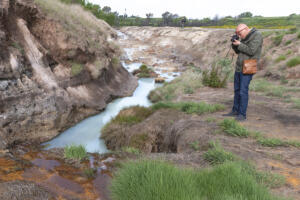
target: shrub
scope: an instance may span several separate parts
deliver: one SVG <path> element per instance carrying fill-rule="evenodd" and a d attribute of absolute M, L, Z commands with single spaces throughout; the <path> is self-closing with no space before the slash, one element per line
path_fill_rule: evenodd
<path fill-rule="evenodd" d="M 272 196 L 264 185 L 257 183 L 256 179 L 240 162 L 227 162 L 223 164 L 215 166 L 210 169 L 195 170 L 189 169 L 180 169 L 170 164 L 161 161 L 145 160 L 141 160 L 136 162 L 129 162 L 123 163 L 120 169 L 116 172 L 110 188 L 112 200 L 184 200 L 208 199 L 215 200 L 234 200 L 249 199 L 254 200 L 258 199 L 265 200 L 277 200 L 280 198 Z"/>
<path fill-rule="evenodd" d="M 295 57 L 291 59 L 287 62 L 287 66 L 289 67 L 293 67 L 300 64 L 300 56 L 296 56 L 298 57 Z"/>
<path fill-rule="evenodd" d="M 203 85 L 211 87 L 218 88 L 226 87 L 228 77 L 232 71 L 231 65 L 231 61 L 229 59 L 225 58 L 226 59 L 220 59 L 216 61 L 213 62 L 212 67 L 210 71 L 207 70 L 203 71 L 202 76 L 202 81 Z"/>
<path fill-rule="evenodd" d="M 276 64 L 277 63 L 283 60 L 286 60 L 286 56 L 285 55 L 281 55 L 275 59 Z"/>
<path fill-rule="evenodd" d="M 297 36 L 298 39 L 300 39 L 300 31 Z"/>
<path fill-rule="evenodd" d="M 73 145 L 69 145 L 71 146 L 66 146 L 64 149 L 64 156 L 65 158 L 78 160 L 80 161 L 86 158 L 87 158 L 87 153 L 85 147 L 82 145 L 77 146 Z"/>
<path fill-rule="evenodd" d="M 226 133 L 232 136 L 247 137 L 249 136 L 249 131 L 245 128 L 239 124 L 238 123 L 238 122 L 232 119 L 224 119 L 221 123 L 220 125 L 225 133 Z"/>
<path fill-rule="evenodd" d="M 83 68 L 82 64 L 74 63 L 73 63 L 71 67 L 71 72 L 72 76 L 75 76 L 79 74 L 83 69 Z"/>
<path fill-rule="evenodd" d="M 210 144 L 211 148 L 206 152 L 203 155 L 205 160 L 211 164 L 213 165 L 220 164 L 221 164 L 227 161 L 233 161 L 237 159 L 231 152 L 227 152 L 222 148 L 218 142 L 211 142 Z"/>

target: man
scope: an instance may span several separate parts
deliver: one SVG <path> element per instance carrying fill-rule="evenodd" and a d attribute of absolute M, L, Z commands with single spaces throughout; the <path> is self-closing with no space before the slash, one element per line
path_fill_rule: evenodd
<path fill-rule="evenodd" d="M 236 62 L 236 66 L 234 78 L 234 104 L 231 112 L 227 114 L 224 114 L 224 116 L 235 116 L 237 121 L 242 121 L 246 120 L 246 114 L 248 103 L 248 95 L 249 85 L 253 75 L 246 75 L 242 73 L 243 61 L 249 59 L 257 59 L 257 63 L 259 61 L 262 49 L 263 38 L 260 32 L 259 32 L 254 28 L 250 29 L 246 24 L 239 24 L 236 29 L 236 33 L 241 39 L 242 41 L 236 40 L 232 43 L 232 47 L 234 51 L 239 55 Z"/>

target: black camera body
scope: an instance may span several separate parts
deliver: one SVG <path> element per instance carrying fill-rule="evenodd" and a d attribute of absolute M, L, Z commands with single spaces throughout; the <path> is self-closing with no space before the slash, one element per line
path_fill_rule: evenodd
<path fill-rule="evenodd" d="M 233 35 L 231 39 L 231 42 L 234 42 L 234 40 L 239 40 L 239 36 L 237 35 Z"/>

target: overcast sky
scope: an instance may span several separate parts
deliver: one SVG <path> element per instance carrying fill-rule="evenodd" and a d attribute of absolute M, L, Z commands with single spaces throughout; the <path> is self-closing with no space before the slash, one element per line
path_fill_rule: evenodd
<path fill-rule="evenodd" d="M 180 16 L 185 16 L 188 18 L 196 18 L 200 19 L 206 17 L 213 18 L 217 13 L 219 17 L 229 16 L 227 15 L 235 16 L 243 12 L 250 11 L 253 15 L 272 16 L 287 16 L 293 13 L 300 14 L 300 0 L 238 0 L 240 1 L 233 0 L 89 0 L 89 1 L 102 7 L 106 6 L 110 6 L 112 9 L 112 11 L 117 11 L 121 15 L 125 13 L 125 9 L 128 16 L 137 15 L 144 18 L 146 13 L 153 13 L 155 17 L 161 17 L 161 14 L 167 11 Z"/>

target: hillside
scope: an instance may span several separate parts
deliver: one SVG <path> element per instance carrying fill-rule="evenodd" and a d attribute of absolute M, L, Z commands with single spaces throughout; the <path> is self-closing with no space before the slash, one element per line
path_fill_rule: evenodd
<path fill-rule="evenodd" d="M 1 47 L 0 62 L 0 149 L 5 148 L 17 143 L 26 141 L 31 142 L 40 142 L 48 140 L 54 137 L 62 131 L 88 116 L 98 113 L 105 108 L 107 103 L 117 97 L 130 95 L 137 85 L 136 79 L 125 70 L 119 62 L 120 51 L 118 45 L 115 44 L 116 32 L 105 22 L 96 18 L 91 14 L 85 11 L 78 5 L 66 5 L 57 0 L 52 1 L 42 0 L 14 0 L 10 1 L 1 1 L 0 17 L 0 43 Z"/>

